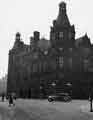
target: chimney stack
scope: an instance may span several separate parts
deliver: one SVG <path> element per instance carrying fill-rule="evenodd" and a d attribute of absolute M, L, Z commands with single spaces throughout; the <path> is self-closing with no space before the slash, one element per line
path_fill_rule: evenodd
<path fill-rule="evenodd" d="M 40 33 L 38 31 L 34 31 L 34 41 L 37 42 L 40 38 Z"/>

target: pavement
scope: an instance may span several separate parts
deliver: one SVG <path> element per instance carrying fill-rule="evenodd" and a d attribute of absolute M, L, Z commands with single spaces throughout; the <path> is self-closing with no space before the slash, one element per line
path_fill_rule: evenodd
<path fill-rule="evenodd" d="M 93 112 L 89 112 L 90 108 L 90 106 L 89 101 L 85 100 L 73 100 L 73 101 L 69 103 L 61 102 L 56 102 L 50 103 L 46 100 L 40 100 L 28 99 L 30 100 L 26 99 L 17 99 L 17 100 L 13 102 L 15 102 L 15 106 L 11 106 L 11 107 L 8 106 L 8 102 L 7 100 L 4 102 L 0 101 L 0 120 L 93 120 Z"/>
<path fill-rule="evenodd" d="M 90 103 L 89 103 L 85 105 L 81 105 L 80 108 L 81 112 L 85 113 L 89 115 L 92 115 L 93 117 L 93 112 L 90 112 Z"/>
<path fill-rule="evenodd" d="M 23 110 L 22 110 L 18 107 L 17 106 L 17 101 L 15 101 L 16 106 L 13 106 L 9 107 L 9 104 L 7 100 L 3 101 L 5 102 L 0 101 L 0 120 L 31 120 L 27 113 Z"/>

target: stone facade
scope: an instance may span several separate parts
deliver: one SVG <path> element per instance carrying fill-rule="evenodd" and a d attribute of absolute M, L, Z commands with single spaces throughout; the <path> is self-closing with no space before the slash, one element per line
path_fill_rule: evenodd
<path fill-rule="evenodd" d="M 76 39 L 75 38 L 75 29 L 74 25 L 71 25 L 68 18 L 66 10 L 66 3 L 62 2 L 59 5 L 59 13 L 57 19 L 53 21 L 53 26 L 51 27 L 50 34 L 50 40 L 46 40 L 45 38 L 40 39 L 40 33 L 37 31 L 35 31 L 33 36 L 30 39 L 30 45 L 27 45 L 22 42 L 20 33 L 16 33 L 16 35 L 15 42 L 13 47 L 9 52 L 8 76 L 7 87 L 7 93 L 15 92 L 18 96 L 23 97 L 33 97 L 37 98 L 41 96 L 42 97 L 46 96 L 54 92 L 70 92 L 73 98 L 88 98 L 89 92 L 89 79 L 88 73 L 90 74 L 93 71 L 92 63 L 93 49 L 92 45 L 90 41 L 90 40 L 86 34 L 80 38 Z M 88 67 L 89 69 L 90 67 L 91 71 L 91 72 L 88 72 Z M 92 80 L 92 75 L 90 75 L 90 76 Z"/>

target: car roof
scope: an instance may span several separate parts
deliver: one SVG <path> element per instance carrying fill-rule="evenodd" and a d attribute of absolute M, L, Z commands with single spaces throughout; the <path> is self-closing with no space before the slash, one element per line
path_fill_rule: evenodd
<path fill-rule="evenodd" d="M 57 93 L 57 95 L 70 95 L 67 93 Z"/>
<path fill-rule="evenodd" d="M 57 94 L 52 94 L 48 96 L 52 96 L 63 95 L 70 95 L 67 93 L 55 93 Z"/>

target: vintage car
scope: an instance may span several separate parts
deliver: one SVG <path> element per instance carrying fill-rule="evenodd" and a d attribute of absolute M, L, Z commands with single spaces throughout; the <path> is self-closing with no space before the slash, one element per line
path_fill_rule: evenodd
<path fill-rule="evenodd" d="M 50 102 L 55 101 L 59 101 L 70 102 L 72 99 L 68 93 L 57 93 L 59 94 L 49 95 L 48 98 L 49 103 Z"/>

